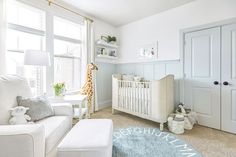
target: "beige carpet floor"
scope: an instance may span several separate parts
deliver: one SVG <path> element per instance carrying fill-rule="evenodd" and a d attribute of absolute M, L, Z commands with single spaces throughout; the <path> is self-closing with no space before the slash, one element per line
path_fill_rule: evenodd
<path fill-rule="evenodd" d="M 236 135 L 213 129 L 201 126 L 195 126 L 191 131 L 187 131 L 182 135 L 175 135 L 177 136 L 190 144 L 197 150 L 205 157 L 236 157 Z M 112 116 L 111 112 L 111 108 L 109 107 L 97 112 L 93 114 L 91 118 L 105 118 L 112 119 L 114 124 L 114 129 L 130 127 L 134 126 L 134 127 L 138 126 L 147 127 L 159 127 L 159 124 L 157 123 L 146 120 L 127 114 L 119 112 L 114 113 Z"/>

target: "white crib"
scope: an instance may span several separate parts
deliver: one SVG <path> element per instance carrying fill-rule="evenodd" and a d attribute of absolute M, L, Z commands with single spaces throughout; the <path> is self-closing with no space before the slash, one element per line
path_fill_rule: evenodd
<path fill-rule="evenodd" d="M 115 110 L 118 110 L 124 112 L 146 119 L 154 121 L 160 123 L 160 130 L 163 130 L 163 125 L 167 120 L 169 114 L 173 112 L 174 108 L 174 75 L 168 75 L 163 78 L 159 80 L 155 80 L 148 82 L 144 82 L 128 81 L 122 80 L 122 74 L 114 74 L 112 77 L 112 112 L 114 113 Z"/>

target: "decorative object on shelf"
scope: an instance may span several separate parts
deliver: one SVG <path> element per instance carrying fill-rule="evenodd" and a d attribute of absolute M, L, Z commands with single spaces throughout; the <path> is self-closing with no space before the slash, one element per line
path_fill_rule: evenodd
<path fill-rule="evenodd" d="M 101 40 L 102 40 L 108 43 L 115 44 L 117 40 L 118 39 L 114 36 L 113 36 L 107 35 L 109 36 L 101 36 Z"/>
<path fill-rule="evenodd" d="M 158 57 L 158 42 L 155 43 L 145 44 L 140 47 L 139 50 L 139 55 L 138 53 L 139 59 L 157 59 Z"/>
<path fill-rule="evenodd" d="M 91 63 L 87 65 L 87 69 L 86 80 L 85 85 L 81 88 L 80 93 L 80 94 L 85 95 L 87 95 L 88 99 L 87 97 L 88 105 L 88 110 L 89 114 L 93 112 L 92 106 L 92 102 L 93 92 L 94 91 L 93 86 L 94 88 L 93 84 L 92 71 L 97 70 L 98 70 L 98 68 L 95 64 Z"/>
<path fill-rule="evenodd" d="M 106 48 L 101 48 L 100 50 L 101 54 L 100 52 L 101 55 L 106 54 L 104 53 L 105 49 Z"/>
<path fill-rule="evenodd" d="M 109 52 L 109 56 L 113 56 L 116 57 L 116 49 L 111 49 Z"/>
<path fill-rule="evenodd" d="M 118 46 L 116 44 L 117 38 L 113 36 L 114 37 L 110 36 L 101 36 L 101 39 L 96 41 L 96 52 L 97 58 L 112 59 L 117 59 L 118 57 L 117 58 L 118 54 L 117 56 Z"/>
<path fill-rule="evenodd" d="M 65 88 L 65 83 L 63 82 L 61 83 L 57 83 L 53 85 L 54 91 L 56 96 L 63 96 L 63 94 L 64 94 L 66 89 Z"/>
<path fill-rule="evenodd" d="M 114 44 L 114 42 L 115 44 L 117 40 L 115 36 L 112 37 L 110 36 L 107 37 L 107 42 L 110 43 Z"/>
<path fill-rule="evenodd" d="M 106 36 L 101 36 L 101 40 L 107 42 L 108 42 L 108 37 Z"/>

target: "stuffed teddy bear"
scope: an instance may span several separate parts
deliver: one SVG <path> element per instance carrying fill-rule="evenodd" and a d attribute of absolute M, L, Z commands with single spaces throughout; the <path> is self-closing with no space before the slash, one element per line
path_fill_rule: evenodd
<path fill-rule="evenodd" d="M 11 117 L 12 116 L 9 121 L 9 122 L 11 125 L 22 124 L 27 124 L 29 120 L 30 122 L 31 118 L 31 117 L 25 114 L 29 108 L 27 108 L 22 106 L 19 106 L 15 107 L 11 109 L 10 108 L 11 113 Z"/>

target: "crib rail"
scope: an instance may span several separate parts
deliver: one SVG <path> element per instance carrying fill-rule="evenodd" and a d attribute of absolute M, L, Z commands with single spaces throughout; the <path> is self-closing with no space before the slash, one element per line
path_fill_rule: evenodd
<path fill-rule="evenodd" d="M 140 82 L 130 81 L 118 80 L 118 107 L 121 108 L 128 110 L 132 112 L 137 113 L 144 115 L 150 115 L 151 113 L 151 82 Z"/>

